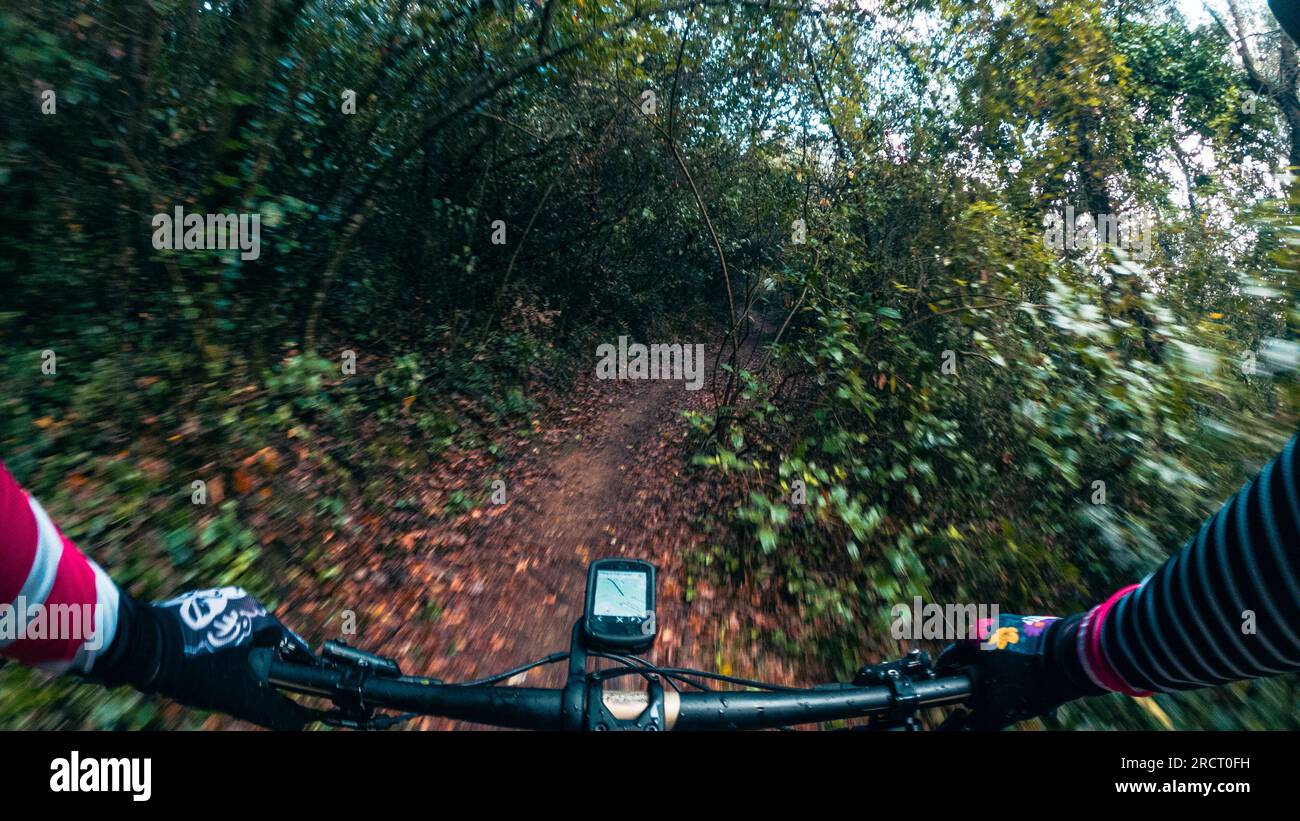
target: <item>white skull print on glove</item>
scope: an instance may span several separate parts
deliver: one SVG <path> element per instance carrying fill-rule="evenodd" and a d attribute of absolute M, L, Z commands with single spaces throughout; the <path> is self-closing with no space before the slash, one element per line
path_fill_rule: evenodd
<path fill-rule="evenodd" d="M 222 648 L 246 642 L 259 629 L 276 621 L 255 598 L 239 587 L 229 586 L 188 592 L 178 597 L 158 604 L 160 608 L 176 610 L 182 626 L 185 655 L 192 656 L 214 652 Z"/>

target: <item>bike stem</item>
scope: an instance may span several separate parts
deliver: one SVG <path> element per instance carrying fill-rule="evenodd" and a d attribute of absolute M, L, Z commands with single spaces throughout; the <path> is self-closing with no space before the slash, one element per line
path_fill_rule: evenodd
<path fill-rule="evenodd" d="M 581 618 L 575 622 L 572 629 L 569 659 L 568 675 L 561 699 L 562 715 L 562 729 L 569 731 L 580 731 L 584 729 L 587 711 L 587 701 L 589 697 L 586 671 L 588 652 L 584 639 Z"/>
<path fill-rule="evenodd" d="M 648 696 L 645 708 L 633 719 L 620 719 L 611 712 L 604 699 L 604 683 L 588 674 L 586 669 L 589 658 L 589 649 L 585 639 L 582 621 L 578 620 L 572 629 L 568 675 L 561 699 L 562 729 L 567 730 L 617 731 L 621 730 L 666 731 L 665 691 L 657 676 L 650 678 Z"/>

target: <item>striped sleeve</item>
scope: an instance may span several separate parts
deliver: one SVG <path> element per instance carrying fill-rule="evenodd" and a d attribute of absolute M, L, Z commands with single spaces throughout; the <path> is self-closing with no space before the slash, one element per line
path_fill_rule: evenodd
<path fill-rule="evenodd" d="M 97 657 L 110 645 L 115 634 L 120 591 L 104 571 L 62 534 L 38 502 L 23 491 L 7 469 L 0 463 L 0 655 L 53 672 L 88 672 Z"/>
<path fill-rule="evenodd" d="M 1079 629 L 1077 650 L 1082 667 L 1095 685 L 1138 696 L 1154 691 L 1186 690 L 1300 670 L 1300 494 L 1297 481 L 1300 470 L 1300 449 L 1294 436 L 1282 452 L 1202 525 L 1198 533 L 1144 583 L 1122 591 L 1089 612 Z"/>

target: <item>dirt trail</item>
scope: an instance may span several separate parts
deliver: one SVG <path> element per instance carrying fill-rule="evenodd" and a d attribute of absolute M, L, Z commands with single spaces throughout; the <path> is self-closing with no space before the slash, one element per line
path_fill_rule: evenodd
<path fill-rule="evenodd" d="M 684 525 L 664 529 L 656 489 L 637 480 L 656 471 L 642 461 L 647 454 L 656 458 L 668 428 L 685 424 L 676 418 L 686 394 L 680 384 L 661 382 L 637 383 L 593 382 L 580 387 L 597 395 L 599 414 L 579 420 L 579 426 L 562 430 L 558 447 L 537 449 L 522 467 L 523 485 L 507 480 L 507 502 L 496 515 L 472 519 L 464 532 L 474 556 L 483 561 L 469 594 L 449 600 L 447 622 L 487 627 L 467 637 L 463 652 L 445 667 L 451 677 L 482 675 L 567 646 L 570 628 L 581 612 L 586 563 L 592 558 L 616 555 L 644 555 L 643 533 L 654 537 L 655 558 L 663 559 L 661 550 L 680 548 L 690 535 Z"/>
<path fill-rule="evenodd" d="M 567 647 L 572 626 L 582 611 L 586 564 L 593 558 L 612 556 L 645 557 L 660 568 L 662 630 L 654 658 L 663 663 L 700 663 L 712 667 L 693 646 L 682 653 L 683 582 L 680 570 L 684 554 L 701 539 L 679 504 L 687 424 L 680 411 L 702 403 L 704 392 L 688 392 L 681 381 L 604 381 L 581 379 L 574 394 L 590 411 L 571 418 L 513 469 L 507 480 L 507 503 L 487 515 L 467 518 L 448 541 L 462 572 L 452 572 L 443 617 L 428 627 L 423 641 L 455 643 L 454 654 L 432 658 L 425 672 L 451 680 L 464 680 L 498 672 Z M 522 675 L 511 683 L 558 687 L 562 682 L 563 664 Z M 425 726 L 453 726 L 448 722 L 427 720 Z"/>
<path fill-rule="evenodd" d="M 302 622 L 323 626 L 313 640 L 334 637 L 398 659 L 406 673 L 463 681 L 498 673 L 568 647 L 571 629 L 582 610 L 586 566 L 593 558 L 623 556 L 648 559 L 659 569 L 659 636 L 649 658 L 654 662 L 755 676 L 779 683 L 798 680 L 791 663 L 760 651 L 758 633 L 775 627 L 764 612 L 755 612 L 753 591 L 713 589 L 706 580 L 692 579 L 688 604 L 685 556 L 706 546 L 696 515 L 718 515 L 716 494 L 687 471 L 687 409 L 708 410 L 710 390 L 687 391 L 683 381 L 602 381 L 586 374 L 534 424 L 531 436 L 506 437 L 510 456 L 494 466 L 477 453 L 456 454 L 423 481 L 394 491 L 426 500 L 430 512 L 446 504 L 449 474 L 471 489 L 498 478 L 505 481 L 506 503 L 484 505 L 452 518 L 393 510 L 361 518 L 359 536 L 337 538 L 324 548 L 338 563 L 339 573 L 327 586 L 302 576 L 284 604 Z M 516 676 L 511 685 L 558 686 L 563 683 L 563 664 Z M 340 636 L 341 612 L 356 613 L 356 633 Z M 410 726 L 443 729 L 457 725 L 444 720 L 420 719 Z M 707 366 L 712 366 L 716 347 L 708 346 Z"/>
<path fill-rule="evenodd" d="M 686 605 L 683 559 L 704 539 L 689 513 L 699 508 L 690 495 L 698 490 L 685 475 L 687 421 L 681 411 L 707 407 L 709 390 L 688 391 L 681 381 L 603 381 L 583 377 L 575 387 L 576 406 L 589 411 L 560 420 L 559 429 L 515 467 L 516 480 L 507 478 L 507 503 L 488 515 L 468 519 L 458 533 L 464 537 L 463 560 L 473 561 L 472 580 L 453 581 L 442 624 L 430 625 L 430 633 L 457 641 L 456 654 L 430 660 L 428 673 L 452 680 L 464 680 L 504 670 L 568 646 L 571 627 L 582 612 L 586 565 L 591 559 L 610 556 L 644 557 L 660 568 L 660 636 L 650 657 L 657 663 L 715 668 L 721 648 L 716 621 L 740 633 L 738 619 L 718 613 L 731 610 L 707 585 L 692 606 Z M 530 672 L 511 683 L 557 687 L 563 682 L 563 664 Z M 764 672 L 785 679 L 789 672 L 769 666 Z M 425 726 L 452 726 L 450 722 L 428 721 Z"/>

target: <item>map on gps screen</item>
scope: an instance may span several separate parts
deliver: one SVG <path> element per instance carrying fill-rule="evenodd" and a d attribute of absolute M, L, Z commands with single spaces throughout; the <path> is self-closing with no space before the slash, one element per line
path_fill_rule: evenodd
<path fill-rule="evenodd" d="M 597 573 L 593 613 L 598 616 L 625 616 L 644 617 L 647 611 L 646 592 L 646 574 L 637 572 L 601 571 Z"/>

